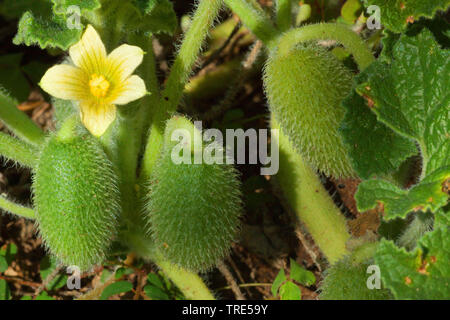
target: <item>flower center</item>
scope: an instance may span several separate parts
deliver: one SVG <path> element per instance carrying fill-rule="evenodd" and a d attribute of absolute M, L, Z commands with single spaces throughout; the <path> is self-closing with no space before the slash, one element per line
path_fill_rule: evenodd
<path fill-rule="evenodd" d="M 104 76 L 95 74 L 93 74 L 90 79 L 89 84 L 90 90 L 93 95 L 98 98 L 103 97 L 105 97 L 107 93 L 110 86 L 110 83 L 106 80 Z"/>

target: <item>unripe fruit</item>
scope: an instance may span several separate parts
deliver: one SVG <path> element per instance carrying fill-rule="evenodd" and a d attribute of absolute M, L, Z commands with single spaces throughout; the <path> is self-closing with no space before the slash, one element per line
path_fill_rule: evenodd
<path fill-rule="evenodd" d="M 285 133 L 289 138 L 295 148 L 313 167 L 318 169 L 328 176 L 339 177 L 348 177 L 354 175 L 346 147 L 338 130 L 340 123 L 344 116 L 345 110 L 339 105 L 343 99 L 350 91 L 352 84 L 352 75 L 332 53 L 319 46 L 311 44 L 299 46 L 288 54 L 283 56 L 276 55 L 270 58 L 265 68 L 264 81 L 265 89 L 271 111 Z"/>
<path fill-rule="evenodd" d="M 76 135 L 71 132 L 74 128 L 65 128 L 49 138 L 41 154 L 38 166 L 34 178 L 33 191 L 39 231 L 47 248 L 65 265 L 76 265 L 82 270 L 87 270 L 93 266 L 102 262 L 116 232 L 119 209 L 119 197 L 116 177 L 111 164 L 98 141 L 84 130 Z"/>
<path fill-rule="evenodd" d="M 239 225 L 239 217 L 242 211 L 240 188 L 237 171 L 230 165 L 224 164 L 194 164 L 192 153 L 192 164 L 175 164 L 171 158 L 173 143 L 167 143 L 167 138 L 163 153 L 156 167 L 149 188 L 149 195 L 146 213 L 148 218 L 150 231 L 157 245 L 165 256 L 173 262 L 185 268 L 195 271 L 205 271 L 213 266 L 227 255 L 232 241 L 236 239 Z M 178 117 L 169 121 L 167 128 L 172 130 L 179 126 L 194 134 L 199 132 L 184 118 Z M 187 128 L 188 122 L 191 128 Z"/>

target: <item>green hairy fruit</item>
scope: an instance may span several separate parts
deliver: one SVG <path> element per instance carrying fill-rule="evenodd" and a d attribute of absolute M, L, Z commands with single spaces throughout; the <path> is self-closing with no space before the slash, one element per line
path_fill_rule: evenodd
<path fill-rule="evenodd" d="M 116 233 L 117 219 L 120 211 L 119 206 L 118 182 L 112 166 L 98 141 L 92 136 L 86 133 L 76 135 L 71 132 L 76 129 L 69 119 L 58 134 L 52 135 L 48 140 L 41 154 L 38 166 L 35 173 L 33 186 L 35 206 L 39 231 L 47 248 L 65 265 L 75 265 L 83 270 L 87 270 L 93 266 L 102 262 Z"/>
<path fill-rule="evenodd" d="M 346 147 L 338 130 L 345 111 L 339 104 L 349 92 L 352 85 L 352 75 L 334 55 L 320 46 L 311 44 L 302 44 L 285 56 L 281 56 L 276 54 L 268 60 L 265 70 L 264 79 L 265 89 L 271 111 L 283 130 L 288 136 L 295 148 L 313 167 L 318 169 L 328 176 L 339 177 L 348 177 L 354 175 Z"/>
<path fill-rule="evenodd" d="M 169 260 L 188 269 L 198 271 L 205 271 L 211 268 L 227 255 L 232 241 L 236 239 L 239 227 L 239 218 L 242 210 L 240 188 L 237 172 L 232 165 L 222 164 L 194 164 L 192 151 L 192 164 L 183 163 L 177 164 L 172 161 L 171 154 L 175 144 L 167 141 L 170 133 L 177 128 L 184 128 L 190 137 L 200 134 L 186 118 L 176 117 L 169 121 L 166 130 L 166 142 L 164 147 L 163 154 L 155 168 L 149 188 L 149 196 L 146 209 L 150 231 L 157 245 Z M 193 145 L 192 140 L 188 144 Z"/>

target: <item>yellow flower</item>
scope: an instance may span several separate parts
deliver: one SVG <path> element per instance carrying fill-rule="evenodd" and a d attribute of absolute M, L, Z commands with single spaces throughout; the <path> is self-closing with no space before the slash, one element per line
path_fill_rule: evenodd
<path fill-rule="evenodd" d="M 47 71 L 41 80 L 40 87 L 51 95 L 61 99 L 78 101 L 81 115 L 82 122 L 93 135 L 100 136 L 104 133 L 116 117 L 116 105 L 123 105 L 140 98 L 146 94 L 145 84 L 141 78 L 131 73 L 142 63 L 144 51 L 138 47 L 124 44 L 117 48 L 107 55 L 105 47 L 98 34 L 92 26 L 89 24 L 80 41 L 69 49 L 69 53 L 74 65 L 63 64 L 54 66 Z"/>

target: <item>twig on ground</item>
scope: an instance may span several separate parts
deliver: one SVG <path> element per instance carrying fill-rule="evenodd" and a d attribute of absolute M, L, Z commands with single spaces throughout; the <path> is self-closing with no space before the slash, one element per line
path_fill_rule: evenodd
<path fill-rule="evenodd" d="M 234 278 L 232 274 L 224 262 L 223 262 L 217 265 L 217 267 L 222 274 L 225 278 L 230 286 L 230 288 L 233 292 L 237 300 L 246 300 Z"/>

